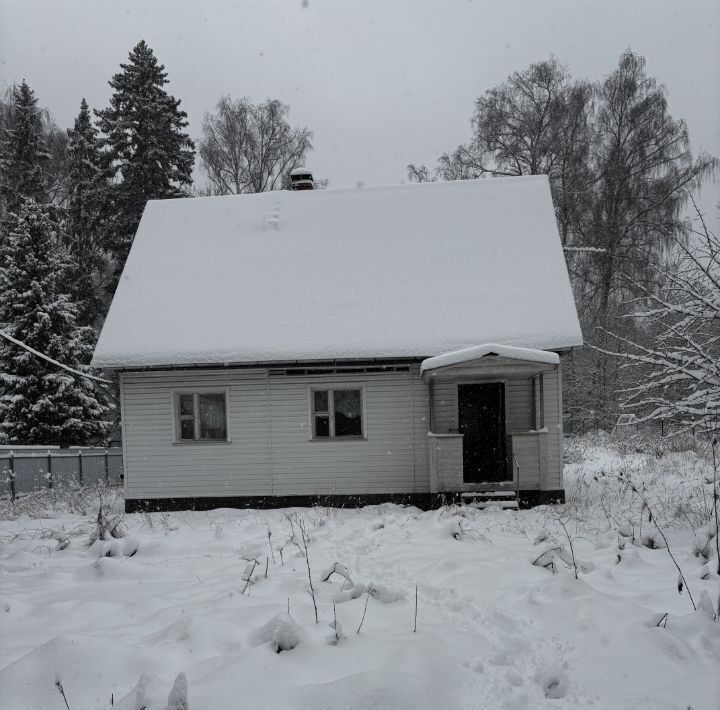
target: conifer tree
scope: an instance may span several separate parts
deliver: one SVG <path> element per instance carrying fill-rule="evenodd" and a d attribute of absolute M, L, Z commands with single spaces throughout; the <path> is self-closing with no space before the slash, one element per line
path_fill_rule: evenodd
<path fill-rule="evenodd" d="M 94 333 L 91 328 L 77 326 L 77 307 L 59 288 L 66 264 L 58 247 L 57 224 L 51 219 L 49 207 L 24 198 L 15 212 L 8 216 L 6 242 L 0 254 L 0 328 L 32 348 L 74 369 L 85 371 L 92 352 Z M 40 359 L 26 350 L 4 340 L 0 342 L 0 441 L 22 444 L 56 444 L 62 446 L 90 444 L 104 440 L 109 430 L 108 406 L 105 394 L 89 380 L 72 374 Z"/>
<path fill-rule="evenodd" d="M 13 87 L 11 108 L 12 122 L 4 128 L 0 137 L 0 193 L 5 204 L 6 213 L 16 210 L 23 198 L 30 198 L 40 201 L 46 200 L 46 190 L 44 168 L 50 157 L 45 144 L 42 117 L 37 105 L 37 100 L 28 84 L 24 80 L 19 86 Z"/>
<path fill-rule="evenodd" d="M 97 131 L 92 124 L 89 106 L 83 97 L 73 130 L 69 128 L 67 198 L 66 204 L 67 216 L 65 235 L 70 260 L 67 284 L 68 293 L 79 306 L 78 320 L 81 325 L 94 325 L 103 312 L 102 283 L 106 271 L 108 258 L 103 244 L 103 234 L 109 187 L 108 172 L 99 149 Z"/>
<path fill-rule="evenodd" d="M 188 125 L 186 113 L 179 108 L 180 102 L 163 89 L 168 81 L 164 66 L 159 64 L 152 50 L 143 40 L 130 52 L 128 61 L 109 83 L 114 91 L 107 109 L 97 112 L 99 128 L 104 135 L 102 142 L 114 176 L 118 179 L 114 185 L 113 221 L 110 231 L 110 246 L 116 258 L 116 278 L 122 268 L 147 200 L 187 196 L 187 188 L 191 185 L 195 151 L 193 142 L 184 130 Z"/>

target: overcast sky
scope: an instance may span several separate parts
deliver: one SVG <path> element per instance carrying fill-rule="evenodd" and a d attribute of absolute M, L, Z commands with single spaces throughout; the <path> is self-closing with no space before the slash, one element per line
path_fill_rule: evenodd
<path fill-rule="evenodd" d="M 83 95 L 94 108 L 106 106 L 110 93 L 107 82 L 138 40 L 145 38 L 169 73 L 170 89 L 188 113 L 192 137 L 199 135 L 202 116 L 223 93 L 257 99 L 278 98 L 291 106 L 291 122 L 312 128 L 315 148 L 308 163 L 317 175 L 329 178 L 331 187 L 405 181 L 407 162 L 433 163 L 438 154 L 467 140 L 474 98 L 512 73 L 554 53 L 576 76 L 596 80 L 610 72 L 627 46 L 647 58 L 648 71 L 667 85 L 671 114 L 687 119 L 694 148 L 720 155 L 720 0 L 363 0 L 257 0 L 253 2 L 201 0 L 0 0 L 0 88 L 25 78 L 62 127 L 70 126 Z M 718 191 L 718 183 L 703 195 L 703 207 L 710 208 Z"/>

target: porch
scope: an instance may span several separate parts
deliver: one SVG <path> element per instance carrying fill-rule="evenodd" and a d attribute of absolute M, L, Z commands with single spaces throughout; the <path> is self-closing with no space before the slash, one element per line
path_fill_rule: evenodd
<path fill-rule="evenodd" d="M 555 353 L 489 344 L 428 359 L 423 362 L 421 371 L 430 393 L 430 429 L 427 436 L 430 480 L 430 491 L 435 492 L 470 492 L 536 490 L 556 490 L 562 488 L 559 371 L 559 356 Z"/>

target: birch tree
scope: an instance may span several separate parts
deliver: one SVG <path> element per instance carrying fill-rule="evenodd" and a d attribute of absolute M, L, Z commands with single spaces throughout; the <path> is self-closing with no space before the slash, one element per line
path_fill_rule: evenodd
<path fill-rule="evenodd" d="M 665 255 L 667 247 L 688 237 L 685 212 L 692 191 L 717 168 L 717 159 L 704 153 L 696 157 L 691 153 L 689 132 L 685 121 L 675 119 L 669 114 L 666 89 L 654 78 L 647 75 L 645 59 L 627 49 L 620 58 L 617 68 L 602 82 L 595 86 L 594 143 L 592 153 L 593 169 L 597 176 L 593 191 L 591 208 L 577 226 L 583 246 L 599 247 L 602 251 L 590 252 L 582 276 L 583 299 L 594 305 L 593 311 L 602 319 L 613 299 L 617 302 L 633 291 L 628 287 L 633 283 L 651 287 L 656 271 L 653 265 Z"/>
<path fill-rule="evenodd" d="M 640 320 L 645 334 L 643 341 L 631 340 L 616 333 L 609 333 L 619 347 L 604 352 L 620 358 L 621 368 L 636 373 L 632 379 L 637 383 L 624 392 L 623 406 L 636 413 L 635 422 L 673 418 L 685 430 L 708 431 L 717 429 L 720 412 L 720 238 L 710 231 L 702 214 L 696 209 L 696 217 L 691 228 L 692 238 L 688 241 L 678 238 L 672 243 L 679 258 L 662 269 L 663 288 L 657 292 L 644 288 L 629 317 Z"/>
<path fill-rule="evenodd" d="M 412 164 L 408 166 L 408 177 L 415 181 L 472 179 L 487 176 L 513 176 L 547 174 L 550 178 L 557 219 L 563 244 L 573 244 L 573 228 L 587 203 L 587 195 L 593 180 L 589 156 L 592 135 L 590 120 L 592 90 L 590 84 L 572 79 L 566 68 L 555 58 L 530 65 L 525 71 L 515 72 L 499 85 L 488 90 L 476 100 L 471 123 L 472 133 L 471 141 L 440 157 L 434 170 Z"/>
<path fill-rule="evenodd" d="M 288 188 L 290 171 L 304 165 L 307 155 L 312 149 L 312 131 L 306 127 L 292 127 L 288 121 L 289 107 L 276 99 L 256 104 L 247 98 L 233 99 L 229 96 L 222 96 L 218 102 L 214 112 L 205 114 L 199 146 L 200 162 L 207 176 L 211 194 L 218 195 L 256 193 Z"/>

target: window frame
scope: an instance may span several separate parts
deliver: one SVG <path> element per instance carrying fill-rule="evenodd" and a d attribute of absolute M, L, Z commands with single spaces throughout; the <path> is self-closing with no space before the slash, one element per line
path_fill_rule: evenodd
<path fill-rule="evenodd" d="M 209 445 L 231 443 L 229 399 L 229 387 L 186 387 L 175 389 L 171 392 L 170 402 L 172 419 L 172 443 L 179 445 Z M 225 399 L 225 421 L 226 437 L 221 439 L 202 439 L 198 438 L 188 439 L 181 438 L 181 420 L 189 416 L 180 414 L 180 398 L 184 395 L 193 395 L 193 405 L 194 433 L 197 438 L 199 434 L 200 419 L 199 417 L 198 396 L 206 394 L 223 394 Z"/>
<path fill-rule="evenodd" d="M 334 382 L 330 383 L 315 383 L 308 385 L 308 405 L 309 441 L 317 442 L 364 441 L 368 439 L 367 428 L 366 389 L 365 383 L 349 382 Z M 356 390 L 360 392 L 361 410 L 361 435 L 347 435 L 335 436 L 334 407 L 334 392 L 339 390 Z M 316 436 L 315 429 L 315 419 L 314 396 L 317 391 L 323 391 L 328 393 L 328 402 L 329 436 Z"/>

